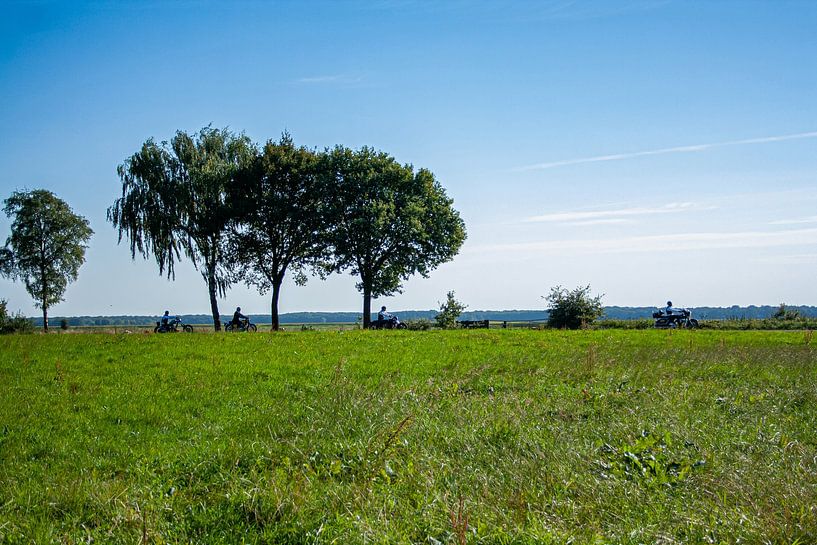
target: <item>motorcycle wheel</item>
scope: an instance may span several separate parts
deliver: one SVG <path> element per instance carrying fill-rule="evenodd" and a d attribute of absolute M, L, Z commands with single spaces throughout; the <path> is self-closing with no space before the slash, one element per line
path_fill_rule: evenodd
<path fill-rule="evenodd" d="M 699 327 L 699 323 L 698 323 L 697 319 L 690 319 L 688 323 L 688 328 L 690 328 L 694 329 Z"/>
<path fill-rule="evenodd" d="M 655 321 L 654 326 L 655 328 L 659 328 L 663 329 L 669 327 L 669 323 L 667 319 L 664 318 L 660 318 Z"/>
<path fill-rule="evenodd" d="M 193 331 L 193 327 L 190 325 L 185 324 L 183 327 L 184 332 L 188 333 L 192 333 Z"/>
<path fill-rule="evenodd" d="M 224 326 L 224 331 L 227 332 L 232 332 L 233 330 L 233 324 L 231 323 L 229 323 Z"/>
<path fill-rule="evenodd" d="M 254 324 L 249 324 L 247 329 L 251 332 L 257 332 L 257 326 Z"/>
<path fill-rule="evenodd" d="M 154 333 L 159 333 L 159 326 L 155 326 L 153 330 Z"/>
<path fill-rule="evenodd" d="M 401 323 L 397 325 L 396 328 L 402 330 L 407 329 L 407 325 L 405 323 Z"/>

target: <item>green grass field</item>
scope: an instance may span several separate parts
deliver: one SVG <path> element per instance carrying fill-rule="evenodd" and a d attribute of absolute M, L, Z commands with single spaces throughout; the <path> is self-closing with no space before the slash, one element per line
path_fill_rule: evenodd
<path fill-rule="evenodd" d="M 808 332 L 474 330 L 414 332 L 318 331 L 246 335 L 179 335 L 113 334 L 7 336 L 0 338 L 0 543 L 597 543 L 738 543 L 809 544 L 817 542 L 817 354 Z"/>

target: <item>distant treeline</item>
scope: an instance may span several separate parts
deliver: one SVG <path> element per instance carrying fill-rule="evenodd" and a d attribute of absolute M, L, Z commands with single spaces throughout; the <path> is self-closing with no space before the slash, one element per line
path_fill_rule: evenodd
<path fill-rule="evenodd" d="M 745 307 L 698 307 L 692 309 L 694 316 L 702 320 L 745 320 L 770 318 L 780 308 L 776 306 L 752 306 Z M 59 326 L 63 319 L 70 327 L 88 326 L 143 326 L 155 324 L 160 316 L 86 316 L 49 318 L 52 325 Z M 465 311 L 461 316 L 462 320 L 529 321 L 546 321 L 548 314 L 545 310 Z M 281 314 L 280 323 L 353 323 L 361 320 L 361 314 L 354 312 L 297 312 Z M 650 319 L 655 307 L 627 307 L 611 306 L 606 308 L 602 320 L 627 320 Z M 438 311 L 432 310 L 412 310 L 395 312 L 404 321 L 424 319 L 433 320 Z M 212 325 L 212 316 L 205 314 L 181 315 L 183 323 Z M 787 306 L 787 310 L 799 312 L 800 316 L 817 318 L 817 306 Z M 260 324 L 270 324 L 270 315 L 251 315 L 251 321 Z M 42 318 L 31 318 L 35 326 L 42 326 Z M 230 321 L 231 316 L 223 316 L 222 320 Z M 373 313 L 372 320 L 377 318 Z"/>

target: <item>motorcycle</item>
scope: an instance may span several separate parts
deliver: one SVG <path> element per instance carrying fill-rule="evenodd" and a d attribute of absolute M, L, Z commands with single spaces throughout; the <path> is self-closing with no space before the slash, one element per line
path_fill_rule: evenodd
<path fill-rule="evenodd" d="M 699 327 L 699 323 L 692 315 L 691 311 L 687 309 L 679 309 L 675 312 L 669 313 L 662 309 L 657 309 L 652 315 L 654 319 L 654 328 L 663 329 L 685 328 L 692 329 Z"/>
<path fill-rule="evenodd" d="M 372 322 L 371 327 L 373 329 L 407 329 L 407 325 L 400 321 L 398 317 L 393 315 L 389 318 L 385 320 L 379 320 Z"/>
<path fill-rule="evenodd" d="M 241 319 L 239 324 L 237 325 L 232 322 L 225 324 L 225 332 L 247 332 L 245 331 L 253 332 L 257 332 L 257 326 L 250 322 L 249 318 L 244 318 L 246 319 Z"/>
<path fill-rule="evenodd" d="M 178 332 L 180 328 L 185 332 L 189 333 L 193 333 L 193 327 L 188 324 L 184 324 L 179 316 L 174 316 L 165 322 L 157 321 L 154 329 L 154 333 L 167 333 Z"/>

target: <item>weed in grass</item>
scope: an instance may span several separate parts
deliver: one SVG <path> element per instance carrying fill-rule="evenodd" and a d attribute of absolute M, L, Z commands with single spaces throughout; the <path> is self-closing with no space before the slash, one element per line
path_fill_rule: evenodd
<path fill-rule="evenodd" d="M 55 364 L 55 375 L 53 379 L 56 384 L 60 387 L 64 382 L 64 373 L 62 365 L 58 360 Z"/>
<path fill-rule="evenodd" d="M 704 460 L 693 461 L 688 457 L 671 452 L 672 443 L 669 432 L 655 434 L 645 430 L 640 435 L 635 441 L 615 446 L 605 443 L 599 449 L 605 459 L 600 462 L 604 477 L 610 475 L 632 479 L 636 479 L 651 486 L 658 485 L 675 485 L 685 480 L 693 469 L 702 467 L 706 464 Z M 691 442 L 686 445 L 692 446 Z"/>
<path fill-rule="evenodd" d="M 449 518 L 454 536 L 458 545 L 466 545 L 467 541 L 468 525 L 468 515 L 465 511 L 464 506 L 464 498 L 460 495 L 457 504 L 457 505 L 449 510 Z"/>

